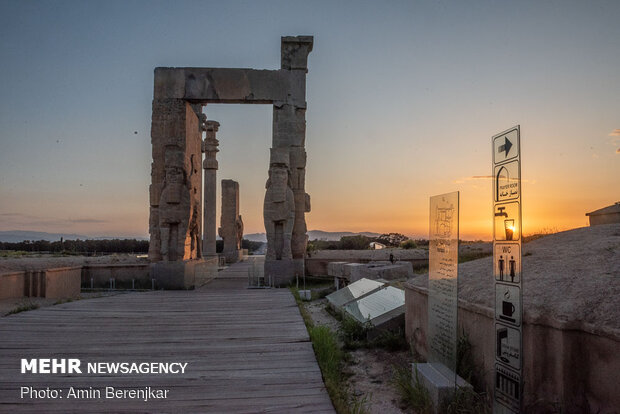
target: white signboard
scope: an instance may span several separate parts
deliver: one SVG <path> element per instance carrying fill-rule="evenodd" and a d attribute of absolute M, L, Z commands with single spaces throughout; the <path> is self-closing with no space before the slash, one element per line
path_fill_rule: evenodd
<path fill-rule="evenodd" d="M 430 197 L 429 244 L 429 291 L 428 314 L 428 339 L 429 355 L 428 362 L 438 371 L 446 377 L 456 381 L 456 370 L 457 318 L 458 308 L 457 291 L 459 232 L 459 191 Z"/>

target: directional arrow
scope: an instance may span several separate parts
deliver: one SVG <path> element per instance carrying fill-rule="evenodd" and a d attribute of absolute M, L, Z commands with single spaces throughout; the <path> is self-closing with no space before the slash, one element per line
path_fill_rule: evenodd
<path fill-rule="evenodd" d="M 506 158 L 513 144 L 511 142 L 506 136 L 505 138 L 505 142 L 504 144 L 499 146 L 498 151 L 498 153 L 505 152 L 505 156 Z"/>

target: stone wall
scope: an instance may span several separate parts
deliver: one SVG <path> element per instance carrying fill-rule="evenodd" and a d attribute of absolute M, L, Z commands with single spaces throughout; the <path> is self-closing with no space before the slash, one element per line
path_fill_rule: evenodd
<path fill-rule="evenodd" d="M 589 222 L 590 226 L 599 225 L 618 223 L 620 223 L 620 212 L 592 215 L 589 216 Z"/>
<path fill-rule="evenodd" d="M 80 292 L 80 287 L 81 267 L 64 267 L 62 268 L 57 268 L 33 271 L 23 271 L 0 274 L 0 299 L 27 297 L 56 298 L 74 298 L 79 296 Z"/>
<path fill-rule="evenodd" d="M 110 279 L 114 279 L 116 284 L 116 288 L 122 289 L 139 288 L 151 288 L 151 284 L 149 270 L 149 264 L 110 264 L 92 265 L 82 266 L 81 281 L 83 288 L 110 288 Z"/>
<path fill-rule="evenodd" d="M 379 250 L 323 250 L 310 253 L 305 259 L 305 270 L 307 276 L 328 276 L 328 264 L 332 262 L 363 263 L 368 263 L 374 261 L 384 261 L 388 260 L 391 253 L 397 261 L 410 262 L 413 269 L 420 269 L 428 266 L 428 251 L 420 249 L 410 249 L 406 250 L 400 249 L 383 249 Z"/>
<path fill-rule="evenodd" d="M 17 272 L 4 273 L 0 274 L 0 299 L 16 298 L 23 297 L 25 289 L 24 285 L 26 272 L 24 271 L 15 271 Z"/>
<path fill-rule="evenodd" d="M 387 280 L 405 280 L 413 276 L 413 271 L 411 263 L 398 261 L 393 263 L 388 261 L 374 262 L 375 261 L 365 264 L 357 263 L 335 262 L 328 263 L 327 272 L 329 276 L 341 279 L 346 279 L 350 284 L 363 278 L 374 280 L 380 279 Z"/>
<path fill-rule="evenodd" d="M 547 236 L 523 245 L 523 367 L 525 413 L 545 413 L 559 411 L 566 413 L 612 412 L 620 406 L 620 394 L 616 392 L 620 377 L 620 309 L 614 299 L 620 297 L 620 279 L 614 276 L 620 274 L 620 224 L 612 224 L 580 228 Z M 459 301 L 458 334 L 466 333 L 471 346 L 476 372 L 489 393 L 493 390 L 495 351 L 494 309 L 496 294 L 494 287 L 492 258 L 488 257 L 460 264 L 458 287 Z M 428 275 L 417 275 L 410 279 L 406 288 L 406 333 L 417 352 L 426 357 L 427 307 Z"/>
<path fill-rule="evenodd" d="M 554 405 L 564 407 L 562 412 L 577 414 L 585 412 L 609 412 L 620 405 L 620 396 L 617 392 L 617 381 L 620 370 L 620 359 L 617 352 L 620 347 L 620 337 L 557 327 L 525 321 L 523 327 L 524 377 L 525 381 L 524 398 L 525 413 L 542 414 L 554 411 Z M 472 355 L 477 377 L 482 379 L 485 391 L 492 395 L 494 384 L 495 344 L 493 339 L 495 334 L 493 309 L 459 300 L 458 327 L 459 334 L 465 332 L 472 347 Z M 407 338 L 417 352 L 425 359 L 428 355 L 426 336 L 428 323 L 428 290 L 411 284 L 405 286 L 406 321 L 405 325 Z"/>
<path fill-rule="evenodd" d="M 68 268 L 61 268 L 49 269 L 45 271 L 45 290 L 44 297 L 49 298 L 77 298 L 80 294 L 81 267 L 70 267 Z"/>

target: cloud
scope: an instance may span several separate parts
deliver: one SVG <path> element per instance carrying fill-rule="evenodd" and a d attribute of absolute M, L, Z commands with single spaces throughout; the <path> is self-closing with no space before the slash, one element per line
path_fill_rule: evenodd
<path fill-rule="evenodd" d="M 109 220 L 93 219 L 70 219 L 72 220 L 67 220 L 71 223 L 107 223 L 108 221 Z"/>
<path fill-rule="evenodd" d="M 491 181 L 495 178 L 491 175 L 484 175 L 480 176 L 476 176 L 462 177 L 452 182 L 455 184 L 462 184 L 466 182 L 473 181 L 477 181 L 481 180 L 486 181 Z M 535 184 L 537 180 L 532 180 L 522 179 L 521 181 L 522 183 L 526 183 Z"/>
<path fill-rule="evenodd" d="M 488 175 L 484 175 L 486 176 L 477 176 L 463 177 L 458 179 L 453 182 L 456 184 L 461 184 L 467 182 L 465 181 L 480 180 L 492 180 L 494 176 Z"/>
<path fill-rule="evenodd" d="M 616 128 L 618 129 L 614 129 L 609 135 L 610 136 L 620 136 L 620 128 Z"/>
<path fill-rule="evenodd" d="M 33 215 L 18 213 L 0 213 L 0 221 L 18 225 L 27 225 L 32 227 L 65 226 L 69 226 L 75 224 L 100 224 L 109 223 L 109 221 L 107 220 L 87 218 L 75 219 L 67 219 L 48 217 L 35 216 Z"/>

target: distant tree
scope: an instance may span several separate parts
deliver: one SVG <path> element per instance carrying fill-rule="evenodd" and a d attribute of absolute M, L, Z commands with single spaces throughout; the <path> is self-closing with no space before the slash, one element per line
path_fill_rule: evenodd
<path fill-rule="evenodd" d="M 370 243 L 374 240 L 366 236 L 360 235 L 356 235 L 354 236 L 344 236 L 340 238 L 341 249 L 348 250 L 361 250 L 368 249 Z"/>
<path fill-rule="evenodd" d="M 246 239 L 242 239 L 242 248 L 244 249 L 248 249 L 248 252 L 251 253 L 259 249 L 263 243 L 264 242 L 260 242 L 252 241 Z"/>
<path fill-rule="evenodd" d="M 311 252 L 319 250 L 337 250 L 341 249 L 341 245 L 340 241 L 315 240 L 313 240 L 308 242 L 307 249 L 308 252 Z"/>
<path fill-rule="evenodd" d="M 94 254 L 98 252 L 105 253 L 144 253 L 148 252 L 149 242 L 145 240 L 127 239 L 83 240 L 78 239 L 76 240 L 66 240 L 51 242 L 45 240 L 33 241 L 26 241 L 15 243 L 0 242 L 0 249 L 5 250 L 19 250 L 43 252 L 63 252 Z"/>
<path fill-rule="evenodd" d="M 401 242 L 400 247 L 403 249 L 413 249 L 417 247 L 417 246 L 414 240 L 408 239 L 408 240 Z"/>
<path fill-rule="evenodd" d="M 404 241 L 408 240 L 408 237 L 403 235 L 399 233 L 389 233 L 385 234 L 382 234 L 375 240 L 389 247 L 397 247 Z"/>

